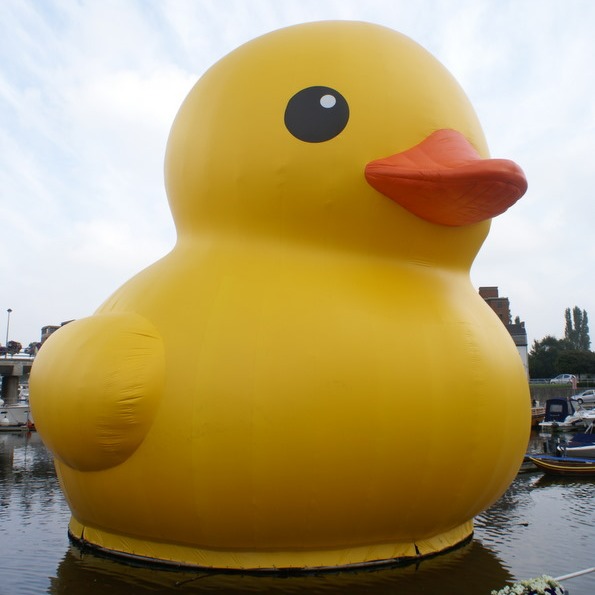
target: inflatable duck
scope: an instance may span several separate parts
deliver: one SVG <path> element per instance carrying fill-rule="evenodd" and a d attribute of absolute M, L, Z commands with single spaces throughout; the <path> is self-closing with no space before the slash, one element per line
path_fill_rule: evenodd
<path fill-rule="evenodd" d="M 31 403 L 38 430 L 55 457 L 59 477 L 72 512 L 71 537 L 104 551 L 144 560 L 222 569 L 324 569 L 418 558 L 447 550 L 471 538 L 474 516 L 499 498 L 515 475 L 525 451 L 530 425 L 528 388 L 523 366 L 507 330 L 472 287 L 468 272 L 494 218 L 524 194 L 527 185 L 521 169 L 510 161 L 491 159 L 476 114 L 455 80 L 430 54 L 408 38 L 386 28 L 358 22 L 325 22 L 299 25 L 265 35 L 237 49 L 211 68 L 190 91 L 173 124 L 165 158 L 166 188 L 179 237 L 173 251 L 119 288 L 92 316 L 68 324 L 49 339 L 36 358 L 31 379 Z"/>

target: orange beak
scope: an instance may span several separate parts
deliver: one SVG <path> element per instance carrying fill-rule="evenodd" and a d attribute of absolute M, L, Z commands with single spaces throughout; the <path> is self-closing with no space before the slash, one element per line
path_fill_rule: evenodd
<path fill-rule="evenodd" d="M 461 226 L 479 222 L 496 216 L 507 210 L 526 192 L 527 182 L 524 173 L 518 165 L 510 160 L 494 159 L 483 159 L 462 134 L 454 130 L 442 129 L 433 133 L 419 144 L 404 152 L 368 163 L 365 169 L 365 177 L 370 185 L 414 214 L 430 222 L 450 226 Z"/>

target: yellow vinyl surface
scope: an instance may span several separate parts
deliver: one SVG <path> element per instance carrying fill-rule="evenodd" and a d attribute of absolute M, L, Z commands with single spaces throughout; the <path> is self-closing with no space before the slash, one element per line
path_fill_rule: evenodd
<path fill-rule="evenodd" d="M 456 130 L 487 160 L 487 146 L 472 107 L 451 75 L 421 47 L 394 31 L 365 23 L 325 22 L 297 26 L 263 36 L 234 51 L 210 69 L 190 92 L 173 124 L 165 158 L 166 187 L 179 238 L 172 252 L 117 289 L 92 316 L 65 325 L 44 344 L 32 366 L 31 404 L 38 431 L 55 456 L 61 484 L 72 511 L 71 531 L 75 536 L 111 551 L 211 567 L 242 568 L 337 566 L 439 552 L 464 540 L 472 533 L 472 519 L 504 493 L 523 459 L 530 426 L 530 403 L 523 365 L 507 330 L 470 284 L 469 269 L 489 229 L 489 219 L 468 225 L 440 225 L 417 216 L 369 186 L 363 173 L 368 162 L 412 148 L 438 129 Z M 283 116 L 291 96 L 314 85 L 337 90 L 349 105 L 349 119 L 340 133 L 320 143 L 301 140 L 287 129 Z"/>

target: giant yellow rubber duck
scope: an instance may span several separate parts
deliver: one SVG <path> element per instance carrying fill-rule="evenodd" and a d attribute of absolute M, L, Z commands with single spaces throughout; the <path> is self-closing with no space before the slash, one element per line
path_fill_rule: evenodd
<path fill-rule="evenodd" d="M 526 181 L 520 168 L 510 161 L 489 159 L 485 139 L 470 103 L 451 75 L 421 46 L 388 28 L 359 22 L 309 23 L 270 33 L 237 49 L 211 68 L 190 91 L 173 124 L 166 155 L 166 187 L 178 234 L 175 249 L 114 292 L 93 316 L 68 324 L 48 340 L 36 358 L 31 379 L 32 410 L 39 432 L 55 456 L 57 471 L 73 515 L 69 528 L 73 538 L 104 551 L 145 560 L 212 568 L 312 570 L 418 558 L 452 548 L 472 536 L 474 516 L 503 494 L 523 459 L 530 423 L 527 381 L 518 353 L 504 326 L 472 287 L 468 272 L 494 218 L 525 193 Z"/>

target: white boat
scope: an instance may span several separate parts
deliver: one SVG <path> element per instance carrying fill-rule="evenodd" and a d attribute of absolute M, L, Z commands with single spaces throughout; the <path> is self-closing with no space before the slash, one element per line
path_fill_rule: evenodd
<path fill-rule="evenodd" d="M 561 456 L 566 457 L 595 458 L 595 433 L 594 429 L 595 423 L 592 421 L 584 432 L 575 434 L 569 442 L 565 444 L 559 444 L 557 448 L 557 453 Z"/>
<path fill-rule="evenodd" d="M 28 430 L 33 428 L 33 422 L 31 416 L 29 404 L 25 402 L 9 405 L 4 405 L 3 401 L 0 400 L 0 431 L 9 431 Z"/>
<path fill-rule="evenodd" d="M 547 431 L 566 431 L 579 430 L 587 427 L 591 422 L 595 420 L 595 412 L 584 409 L 581 407 L 575 408 L 568 399 L 549 399 L 546 403 L 545 420 L 539 423 L 540 429 Z"/>

